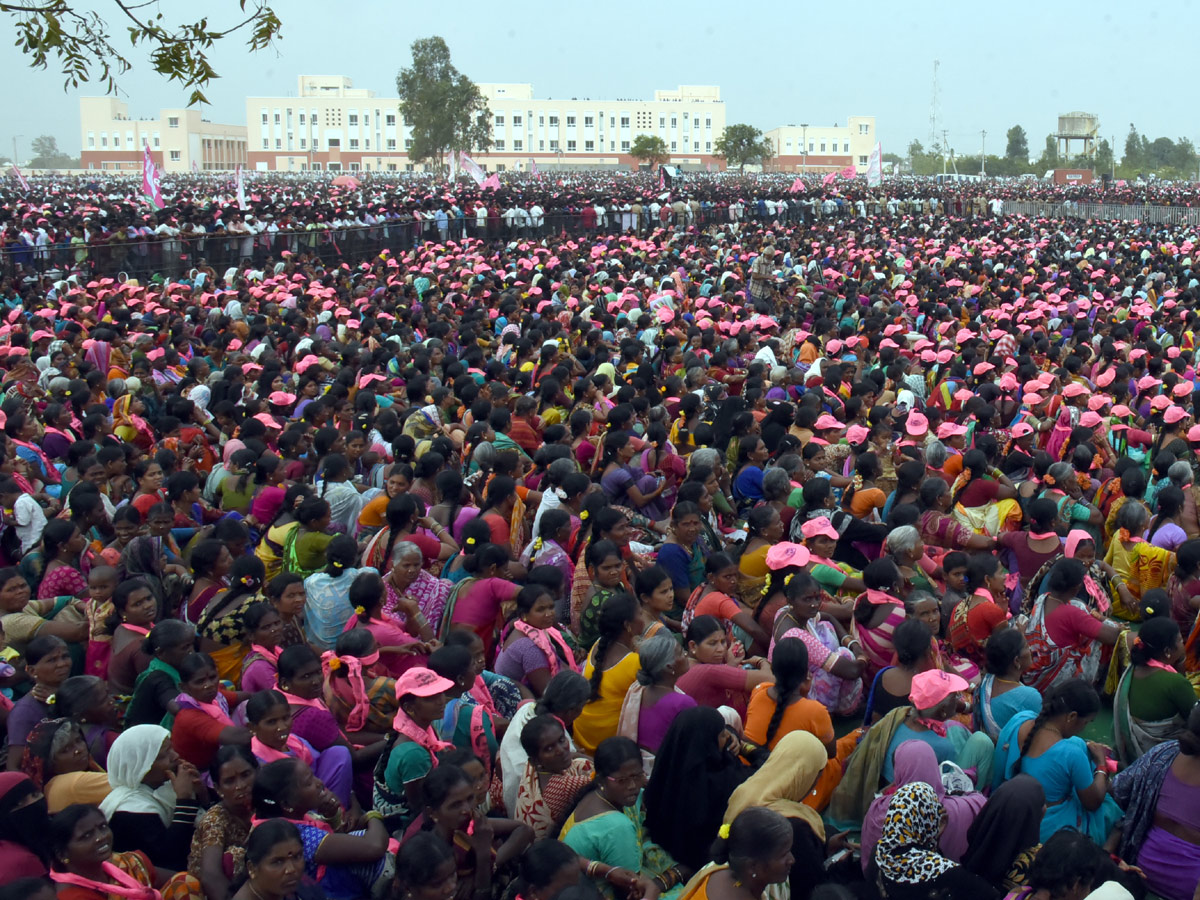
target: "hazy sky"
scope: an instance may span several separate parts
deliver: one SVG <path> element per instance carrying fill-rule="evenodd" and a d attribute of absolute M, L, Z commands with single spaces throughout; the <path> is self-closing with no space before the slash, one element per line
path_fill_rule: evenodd
<path fill-rule="evenodd" d="M 276 49 L 250 57 L 236 37 L 219 46 L 211 59 L 223 78 L 209 86 L 207 119 L 243 124 L 245 95 L 291 95 L 299 74 L 348 75 L 356 85 L 392 97 L 396 71 L 408 62 L 411 41 L 438 33 L 447 40 L 458 69 L 480 82 L 533 82 L 536 97 L 651 98 L 654 90 L 684 84 L 719 84 L 730 123 L 748 122 L 765 130 L 780 124 L 844 124 L 847 115 L 875 115 L 884 151 L 903 154 L 912 137 L 928 143 L 933 60 L 940 60 L 940 122 L 959 154 L 979 153 L 981 129 L 987 129 L 987 151 L 1003 153 L 1005 131 L 1016 122 L 1025 126 L 1034 157 L 1062 113 L 1079 110 L 1098 114 L 1102 133 L 1121 147 L 1131 121 L 1149 136 L 1200 138 L 1200 121 L 1179 109 L 1193 80 L 1187 37 L 1200 22 L 1197 3 L 1169 0 L 1145 6 L 1098 2 L 1012 2 L 994 5 L 911 2 L 717 4 L 699 0 L 684 4 L 527 0 L 516 2 L 399 3 L 378 1 L 274 0 L 284 28 Z M 5 156 L 20 133 L 20 158 L 28 158 L 32 137 L 50 133 L 72 155 L 80 150 L 77 96 L 102 93 L 99 89 L 65 93 L 58 73 L 30 71 L 10 41 L 1 41 L 0 61 L 10 86 L 0 140 Z M 135 69 L 120 79 L 121 92 L 135 118 L 184 102 L 187 96 L 150 71 L 143 49 L 134 48 Z M 213 23 L 233 22 L 238 5 L 230 0 L 161 0 L 160 9 L 170 21 L 206 12 Z M 106 0 L 91 0 L 74 5 L 109 12 Z M 124 27 L 113 17 L 113 32 L 119 36 Z"/>

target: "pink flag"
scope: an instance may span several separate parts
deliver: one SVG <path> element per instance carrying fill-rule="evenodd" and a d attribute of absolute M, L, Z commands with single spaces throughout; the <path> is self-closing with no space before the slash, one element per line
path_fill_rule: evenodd
<path fill-rule="evenodd" d="M 462 170 L 468 174 L 478 185 L 482 186 L 485 176 L 480 166 L 465 152 L 459 152 L 459 160 Z"/>
<path fill-rule="evenodd" d="M 666 188 L 665 179 L 665 173 L 661 165 L 659 169 L 660 178 L 659 189 L 662 190 Z"/>
<path fill-rule="evenodd" d="M 823 176 L 822 183 L 825 187 L 833 183 L 837 176 L 837 173 L 831 172 Z"/>
<path fill-rule="evenodd" d="M 846 167 L 839 173 L 841 177 L 848 179 L 852 179 L 858 176 L 856 169 L 852 164 Z"/>
<path fill-rule="evenodd" d="M 710 173 L 713 171 L 713 165 L 711 162 L 707 163 L 706 164 L 706 171 Z"/>
<path fill-rule="evenodd" d="M 538 167 L 535 159 L 530 157 L 530 171 L 534 176 L 538 176 Z"/>
<path fill-rule="evenodd" d="M 797 177 L 789 188 L 789 192 L 802 192 L 806 190 L 806 187 L 801 178 Z"/>
<path fill-rule="evenodd" d="M 150 151 L 148 144 L 144 144 L 143 167 L 143 193 L 152 206 L 157 209 L 162 209 L 165 205 L 162 198 L 159 175 Z"/>
<path fill-rule="evenodd" d="M 486 178 L 480 185 L 480 189 L 488 189 L 499 190 L 501 185 L 497 174 L 493 173 Z"/>
<path fill-rule="evenodd" d="M 239 163 L 236 168 L 236 184 L 237 200 L 239 208 L 244 210 L 248 208 L 245 192 L 243 170 L 243 166 Z"/>
<path fill-rule="evenodd" d="M 193 159 L 191 162 L 191 168 L 193 173 L 198 173 L 199 169 L 197 161 Z"/>
<path fill-rule="evenodd" d="M 28 191 L 30 190 L 30 186 L 27 180 L 19 170 L 16 164 L 12 164 L 12 172 L 24 190 Z"/>

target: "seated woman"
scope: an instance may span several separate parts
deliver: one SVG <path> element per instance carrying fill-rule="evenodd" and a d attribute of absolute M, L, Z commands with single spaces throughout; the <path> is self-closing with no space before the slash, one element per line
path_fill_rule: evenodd
<path fill-rule="evenodd" d="M 985 662 L 984 645 L 998 629 L 1005 627 L 1010 617 L 1005 589 L 1006 572 L 996 557 L 988 554 L 976 554 L 968 564 L 965 583 L 966 596 L 955 608 L 951 616 L 947 634 L 954 650 L 982 669 Z"/>
<path fill-rule="evenodd" d="M 635 681 L 630 687 L 623 702 L 618 727 L 618 734 L 635 741 L 643 752 L 649 774 L 653 765 L 653 759 L 671 723 L 681 711 L 696 706 L 696 701 L 677 688 L 676 681 L 680 674 L 686 670 L 686 657 L 678 642 L 670 634 L 662 633 L 643 640 L 638 647 L 639 668 Z"/>
<path fill-rule="evenodd" d="M 435 627 L 442 621 L 446 600 L 452 589 L 451 582 L 436 577 L 422 567 L 426 558 L 416 543 L 405 540 L 397 542 L 391 553 L 390 562 L 381 568 L 386 596 L 384 604 L 384 616 L 402 626 L 411 635 L 425 641 L 435 637 Z"/>
<path fill-rule="evenodd" d="M 197 631 L 201 639 L 201 649 L 212 656 L 222 680 L 236 683 L 240 677 L 242 667 L 248 648 L 245 641 L 246 631 L 243 619 L 247 608 L 259 597 L 264 586 L 264 564 L 255 556 L 245 554 L 232 563 L 229 576 L 230 582 L 228 589 L 215 595 L 196 621 Z"/>
<path fill-rule="evenodd" d="M 325 565 L 322 571 L 309 575 L 304 583 L 307 600 L 305 608 L 306 639 L 316 649 L 322 651 L 330 650 L 354 611 L 349 599 L 349 591 L 357 576 L 364 571 L 373 571 L 354 567 L 358 554 L 358 546 L 350 535 L 337 535 L 329 543 L 325 553 Z"/>
<path fill-rule="evenodd" d="M 769 572 L 767 552 L 782 540 L 787 533 L 778 511 L 769 504 L 752 508 L 746 517 L 746 537 L 736 552 L 738 571 L 738 585 L 736 597 L 744 606 L 753 607 L 762 599 L 762 590 Z M 782 476 L 789 492 L 790 486 L 783 471 L 776 470 Z"/>
<path fill-rule="evenodd" d="M 784 816 L 792 831 L 792 854 L 794 858 L 789 879 L 795 897 L 808 897 L 816 886 L 824 881 L 824 860 L 844 847 L 844 837 L 834 836 L 827 840 L 825 826 L 817 811 L 819 807 L 814 795 L 830 764 L 839 765 L 828 759 L 826 749 L 816 737 L 806 732 L 792 732 L 782 739 L 763 765 L 734 791 L 725 812 L 724 825 L 730 826 L 753 807 L 764 807 Z"/>
<path fill-rule="evenodd" d="M 1115 571 L 1118 580 L 1125 583 L 1136 604 L 1147 591 L 1165 586 L 1176 554 L 1148 542 L 1142 537 L 1149 525 L 1149 513 L 1141 503 L 1124 503 L 1116 514 L 1116 530 L 1109 543 L 1104 559 Z M 1137 606 L 1128 607 L 1122 602 L 1114 604 L 1113 614 L 1119 618 L 1136 621 L 1138 617 Z"/>
<path fill-rule="evenodd" d="M 1176 668 L 1184 659 L 1184 645 L 1178 626 L 1167 616 L 1155 616 L 1143 624 L 1130 649 L 1132 663 L 1123 673 L 1114 698 L 1114 728 L 1115 748 L 1122 765 L 1128 765 L 1160 743 L 1178 738 L 1185 729 L 1187 718 L 1197 700 L 1191 684 Z"/>
<path fill-rule="evenodd" d="M 300 759 L 313 769 L 315 775 L 338 799 L 345 809 L 350 809 L 355 803 L 352 793 L 353 770 L 350 761 L 350 752 L 346 747 L 336 744 L 327 747 L 324 752 L 316 750 L 309 742 L 292 732 L 293 713 L 283 694 L 273 689 L 255 694 L 247 703 L 245 713 L 252 738 L 248 745 L 255 758 L 262 763 L 288 758 Z"/>
<path fill-rule="evenodd" d="M 994 791 L 965 831 L 967 848 L 960 860 L 964 866 L 989 883 L 1010 891 L 1020 890 L 1027 882 L 1029 869 L 1041 845 L 1040 826 L 1045 807 L 1045 794 L 1037 780 L 1028 775 L 1020 774 L 1007 781 Z M 943 805 L 950 811 L 949 798 L 942 797 Z M 950 834 L 953 825 L 949 823 L 943 836 Z M 937 789 L 940 779 L 932 785 Z"/>
<path fill-rule="evenodd" d="M 536 839 L 551 836 L 570 810 L 574 807 L 579 794 L 588 788 L 594 777 L 594 767 L 591 760 L 574 756 L 568 734 L 555 715 L 543 714 L 529 719 L 521 730 L 520 741 L 527 758 L 517 786 L 513 818 L 531 828 Z"/>
<path fill-rule="evenodd" d="M 739 640 L 751 655 L 766 655 L 770 644 L 770 636 L 754 618 L 752 611 L 736 599 L 738 587 L 739 568 L 734 559 L 727 553 L 720 552 L 709 555 L 705 564 L 706 577 L 704 582 L 692 592 L 683 614 L 682 623 L 685 630 L 696 616 L 710 615 L 723 623 L 733 639 Z"/>
<path fill-rule="evenodd" d="M 282 573 L 272 578 L 266 585 L 266 599 L 280 616 L 282 629 L 279 645 L 281 649 L 306 643 L 305 634 L 304 612 L 306 601 L 306 595 L 303 578 L 293 573 Z"/>
<path fill-rule="evenodd" d="M 589 544 L 583 558 L 589 583 L 585 599 L 579 613 L 578 638 L 581 648 L 590 648 L 599 637 L 598 623 L 601 610 L 606 602 L 615 595 L 628 591 L 626 565 L 620 548 L 614 541 L 600 540 Z"/>
<path fill-rule="evenodd" d="M 510 867 L 533 840 L 532 829 L 525 824 L 508 819 L 485 816 L 476 808 L 473 780 L 462 768 L 448 762 L 438 766 L 422 783 L 423 813 L 406 829 L 404 843 L 421 833 L 432 833 L 451 847 L 455 857 L 459 886 L 455 897 L 486 895 L 490 891 L 496 871 Z"/>
<path fill-rule="evenodd" d="M 265 900 L 276 897 L 286 900 L 299 900 L 303 896 L 298 889 L 303 886 L 304 866 L 304 845 L 299 827 L 286 819 L 271 819 L 257 825 L 246 842 L 244 855 L 246 879 L 239 890 L 229 900 Z"/>
<path fill-rule="evenodd" d="M 917 526 L 925 543 L 931 546 L 952 550 L 975 551 L 990 551 L 996 544 L 988 534 L 977 534 L 950 514 L 953 505 L 950 487 L 944 479 L 937 477 L 929 477 L 922 483 L 919 495 L 921 512 Z"/>
<path fill-rule="evenodd" d="M 69 678 L 56 690 L 53 714 L 57 717 L 64 717 L 72 720 L 81 727 L 84 741 L 90 756 L 102 768 L 106 764 L 108 749 L 119 734 L 120 712 L 114 696 L 106 682 L 96 676 L 81 675 Z"/>
<path fill-rule="evenodd" d="M 1006 628 L 1000 630 L 988 640 L 985 651 L 987 671 L 975 692 L 973 708 L 976 728 L 987 733 L 994 741 L 998 739 L 1000 732 L 1014 715 L 1022 711 L 1040 712 L 1042 703 L 1041 694 L 1033 688 L 1021 683 L 1021 677 L 1032 661 L 1028 645 L 1023 634 L 1017 628 Z"/>
<path fill-rule="evenodd" d="M 884 758 L 880 774 L 889 784 L 894 778 L 894 755 L 897 748 L 908 739 L 922 741 L 933 747 L 939 763 L 952 761 L 969 774 L 977 785 L 985 786 L 991 782 L 994 747 L 987 735 L 977 732 L 973 733 L 959 722 L 951 718 L 958 712 L 959 698 L 958 693 L 968 688 L 966 681 L 954 674 L 938 670 L 928 670 L 913 676 L 909 697 L 911 707 L 895 729 Z"/>
<path fill-rule="evenodd" d="M 650 837 L 681 864 L 698 869 L 707 861 L 707 851 L 720 829 L 724 811 L 734 790 L 750 775 L 750 768 L 739 758 L 739 736 L 727 723 L 722 711 L 697 706 L 680 714 L 673 723 L 660 748 L 655 768 L 645 791 L 646 824 Z"/>
<path fill-rule="evenodd" d="M 323 698 L 344 733 L 352 743 L 361 746 L 377 744 L 380 752 L 394 717 L 396 708 L 395 680 L 385 674 L 380 662 L 381 656 L 373 634 L 365 628 L 356 628 L 345 632 L 338 638 L 334 650 L 322 655 L 322 670 L 325 684 Z"/>
<path fill-rule="evenodd" d="M 170 733 L 158 725 L 135 725 L 121 734 L 109 750 L 108 773 L 111 790 L 99 807 L 112 830 L 112 849 L 120 851 L 138 849 L 165 868 L 175 871 L 185 870 L 195 823 L 206 793 L 198 771 L 192 764 L 180 759 L 171 744 Z"/>
<path fill-rule="evenodd" d="M 1029 529 L 1004 533 L 999 536 L 998 543 L 1003 550 L 1007 550 L 1010 561 L 1016 561 L 1015 570 L 1019 576 L 1022 587 L 1027 593 L 1031 580 L 1042 566 L 1062 553 L 1062 541 L 1054 527 L 1057 515 L 1057 508 L 1051 500 L 1043 498 L 1031 501 L 1028 505 Z"/>
<path fill-rule="evenodd" d="M 246 875 L 247 840 L 250 836 L 252 824 L 252 789 L 259 762 L 246 746 L 240 745 L 226 745 L 217 750 L 210 772 L 212 784 L 219 801 L 202 814 L 197 821 L 188 858 L 188 873 L 197 878 L 209 898 L 229 896 L 232 887 Z"/>
<path fill-rule="evenodd" d="M 632 645 L 639 630 L 637 626 L 640 608 L 634 597 L 626 592 L 609 597 L 601 609 L 598 624 L 600 633 L 587 658 L 582 673 L 591 685 L 591 694 L 588 702 L 574 723 L 574 739 L 583 753 L 594 753 L 600 742 L 617 733 L 620 711 L 626 694 L 635 679 L 640 664 Z"/>
<path fill-rule="evenodd" d="M 65 641 L 48 633 L 34 638 L 24 652 L 26 673 L 33 679 L 33 688 L 12 706 L 7 715 L 8 754 L 8 771 L 14 771 L 19 768 L 29 734 L 38 722 L 51 715 L 50 703 L 57 689 L 66 681 L 71 669 L 71 661 Z"/>
<path fill-rule="evenodd" d="M 548 715 L 556 717 L 567 731 L 569 745 L 574 755 L 576 748 L 571 738 L 574 721 L 582 710 L 590 695 L 590 685 L 580 674 L 569 670 L 562 670 L 550 680 L 540 700 L 524 702 L 513 715 L 501 741 L 499 756 L 502 781 L 503 808 L 511 813 L 515 809 L 516 793 L 519 781 L 528 759 L 520 740 L 524 725 L 535 716 Z"/>
<path fill-rule="evenodd" d="M 995 888 L 966 868 L 949 859 L 938 851 L 938 841 L 942 830 L 944 811 L 934 788 L 924 782 L 910 782 L 896 791 L 891 798 L 880 837 L 872 852 L 871 865 L 882 894 L 891 900 L 921 900 L 933 896 L 971 897 L 980 900 L 996 900 L 1001 896 Z"/>
<path fill-rule="evenodd" d="M 373 636 L 380 659 L 375 665 L 383 672 L 394 678 L 413 667 L 426 664 L 434 636 L 433 630 L 425 620 L 415 602 L 406 598 L 403 605 L 393 610 L 403 616 L 403 625 L 400 619 L 384 613 L 387 594 L 384 580 L 375 572 L 366 570 L 360 572 L 351 585 L 349 596 L 354 612 L 346 623 L 345 632 L 360 630 L 368 632 Z"/>
<path fill-rule="evenodd" d="M 484 765 L 490 776 L 499 747 L 498 734 L 499 728 L 492 712 L 471 693 L 476 677 L 473 655 L 466 646 L 452 644 L 437 649 L 430 655 L 429 669 L 455 685 L 448 690 L 444 713 L 437 725 L 438 733 L 457 747 L 471 750 Z"/>
<path fill-rule="evenodd" d="M 1113 779 L 1111 793 L 1125 812 L 1119 851 L 1121 858 L 1130 865 L 1136 865 L 1145 874 L 1148 886 L 1165 900 L 1191 900 L 1195 886 L 1200 880 L 1200 855 L 1192 838 L 1200 828 L 1200 706 L 1195 706 L 1189 714 L 1186 728 L 1177 739 L 1164 742 L 1156 746 Z"/>
<path fill-rule="evenodd" d="M 642 787 L 646 783 L 640 751 L 632 741 L 621 737 L 612 737 L 603 741 L 595 753 L 596 776 L 590 789 L 584 792 L 562 825 L 559 838 L 584 858 L 614 867 L 599 880 L 592 878 L 595 887 L 609 900 L 617 900 L 616 886 L 623 892 L 635 886 L 657 881 L 661 896 L 674 898 L 689 874 L 647 836 Z"/>
<path fill-rule="evenodd" d="M 200 769 L 208 769 L 219 746 L 227 744 L 249 745 L 251 737 L 250 731 L 244 727 L 235 725 L 231 717 L 231 702 L 235 707 L 239 698 L 235 693 L 221 690 L 216 665 L 207 653 L 191 653 L 179 664 L 180 692 L 175 701 L 179 708 L 174 717 L 172 728 L 172 744 L 181 758 Z"/>
<path fill-rule="evenodd" d="M 1108 749 L 1102 744 L 1084 741 L 1079 735 L 1099 712 L 1100 702 L 1094 688 L 1083 680 L 1073 679 L 1057 684 L 1044 694 L 1041 713 L 1024 712 L 1016 714 L 1002 731 L 995 750 L 993 790 L 1019 772 L 1035 777 L 1045 790 L 1047 810 L 1041 825 L 1041 837 L 1043 841 L 1062 828 L 1075 828 L 1091 837 L 1097 844 L 1105 844 L 1113 825 L 1121 818 L 1121 810 L 1108 794 L 1109 776 L 1107 767 Z"/>
<path fill-rule="evenodd" d="M 769 886 L 776 887 L 785 882 L 795 885 L 789 895 L 800 900 L 807 900 L 815 886 L 822 881 L 824 854 L 823 839 L 814 839 L 813 832 L 824 833 L 818 816 L 815 822 L 791 815 L 797 805 L 777 802 L 767 806 L 746 806 L 727 825 L 727 836 L 721 837 L 714 847 L 714 861 L 701 869 L 678 896 L 682 900 L 715 900 L 719 897 L 745 896 L 759 898 L 764 896 Z"/>
<path fill-rule="evenodd" d="M 22 879 L 43 878 L 47 874 L 50 858 L 45 842 L 49 819 L 45 802 L 31 778 L 22 772 L 0 772 L 0 864 L 4 865 L 0 877 L 0 889 L 7 888 L 11 883 Z M 14 893 L 13 897 L 25 898 L 26 894 Z"/>
<path fill-rule="evenodd" d="M 871 726 L 895 709 L 907 707 L 913 679 L 918 673 L 937 669 L 937 647 L 930 629 L 925 622 L 914 617 L 902 621 L 893 634 L 895 664 L 884 668 L 876 675 L 867 698 L 864 714 L 864 725 Z"/>
<path fill-rule="evenodd" d="M 763 658 L 744 660 L 755 668 L 747 669 L 741 667 L 742 659 L 731 653 L 726 630 L 720 621 L 711 616 L 697 616 L 686 630 L 685 642 L 689 657 L 688 670 L 676 680 L 678 688 L 704 706 L 729 706 L 741 716 L 745 716 L 751 693 L 758 684 L 774 681 L 769 662 Z"/>
<path fill-rule="evenodd" d="M 380 816 L 367 814 L 364 829 L 347 832 L 344 825 L 333 827 L 341 811 L 337 798 L 316 778 L 310 768 L 299 759 L 280 759 L 263 765 L 255 777 L 252 796 L 254 815 L 260 819 L 283 818 L 295 824 L 301 835 L 305 875 L 319 885 L 330 900 L 350 900 L 371 894 L 384 872 L 389 836 Z"/>
<path fill-rule="evenodd" d="M 158 604 L 150 588 L 141 578 L 132 578 L 121 581 L 116 587 L 112 595 L 113 613 L 105 627 L 112 635 L 107 670 L 108 681 L 114 691 L 120 694 L 131 694 L 137 677 L 148 667 L 151 658 L 143 651 L 143 643 L 158 618 Z"/>
<path fill-rule="evenodd" d="M 573 669 L 577 667 L 573 650 L 556 626 L 555 611 L 555 596 L 546 588 L 539 585 L 527 585 L 516 596 L 516 615 L 509 624 L 507 633 L 503 633 L 493 668 L 495 672 L 528 687 L 535 697 L 541 696 L 551 677 L 563 668 Z"/>
<path fill-rule="evenodd" d="M 169 723 L 179 708 L 175 698 L 179 695 L 180 676 L 178 667 L 187 656 L 195 650 L 195 627 L 176 619 L 168 619 L 156 624 L 142 646 L 151 659 L 150 664 L 136 679 L 132 696 L 126 710 L 125 725 Z"/>
<path fill-rule="evenodd" d="M 395 856 L 396 865 L 394 890 L 402 892 L 400 896 L 431 896 L 435 894 L 443 900 L 458 900 L 457 868 L 455 856 L 450 846 L 438 836 L 430 832 L 421 832 L 414 835 L 402 844 Z"/>
<path fill-rule="evenodd" d="M 520 590 L 520 586 L 502 577 L 511 561 L 507 547 L 494 544 L 483 544 L 466 560 L 467 578 L 459 582 L 447 598 L 441 621 L 436 630 L 443 637 L 453 626 L 473 630 L 484 643 L 485 655 L 490 656 L 498 631 Z"/>
<path fill-rule="evenodd" d="M 863 572 L 863 580 L 868 589 L 856 600 L 850 633 L 861 644 L 868 662 L 866 677 L 872 679 L 878 671 L 891 663 L 894 648 L 892 635 L 905 616 L 904 606 L 899 597 L 903 585 L 900 571 L 892 560 L 885 558 L 872 561 Z"/>
<path fill-rule="evenodd" d="M 630 507 L 654 522 L 666 519 L 666 509 L 659 503 L 659 496 L 668 488 L 665 477 L 643 472 L 631 462 L 637 451 L 628 432 L 618 430 L 608 432 L 604 438 L 603 453 L 600 463 L 602 471 L 600 482 L 602 489 L 611 503 Z"/>
<path fill-rule="evenodd" d="M 275 608 L 268 602 L 260 601 L 248 605 L 242 618 L 249 650 L 243 663 L 240 680 L 241 690 L 249 694 L 273 688 L 277 681 L 276 663 L 282 649 L 283 621 Z"/>
<path fill-rule="evenodd" d="M 862 825 L 862 843 L 864 847 L 872 847 L 877 843 L 882 833 L 892 800 L 898 790 L 909 784 L 922 782 L 932 786 L 946 814 L 946 826 L 939 837 L 938 848 L 943 855 L 955 862 L 961 861 L 967 850 L 967 831 L 987 801 L 985 795 L 978 790 L 948 795 L 944 789 L 937 754 L 929 744 L 916 740 L 906 740 L 896 748 L 894 756 L 894 776 L 891 782 L 870 805 Z M 872 858 L 868 853 L 863 855 L 862 866 L 865 872 Z"/>
<path fill-rule="evenodd" d="M 849 715 L 856 711 L 862 701 L 863 691 L 862 675 L 868 664 L 858 641 L 849 637 L 838 621 L 821 613 L 823 594 L 820 586 L 812 576 L 805 572 L 791 574 L 786 583 L 785 594 L 787 602 L 775 616 L 772 639 L 775 644 L 786 638 L 797 638 L 807 646 L 811 685 L 808 696 L 824 705 L 832 714 Z"/>
<path fill-rule="evenodd" d="M 1032 613 L 1025 630 L 1032 656 L 1032 663 L 1023 676 L 1023 681 L 1044 695 L 1055 685 L 1078 677 L 1093 684 L 1098 676 L 1102 647 L 1115 644 L 1121 631 L 1119 627 L 1096 617 L 1077 596 L 1083 586 L 1087 571 L 1083 563 L 1072 559 L 1061 559 L 1050 571 L 1045 584 L 1046 591 L 1035 599 Z"/>
<path fill-rule="evenodd" d="M 81 727 L 68 718 L 42 719 L 29 734 L 20 769 L 30 777 L 36 789 L 45 795 L 47 808 L 51 815 L 74 803 L 98 804 L 110 793 L 109 777 L 93 760 L 88 750 Z"/>
<path fill-rule="evenodd" d="M 837 754 L 833 727 L 829 712 L 822 704 L 807 697 L 807 688 L 810 682 L 808 654 L 805 644 L 797 638 L 786 638 L 776 644 L 772 667 L 775 680 L 773 684 L 759 684 L 752 692 L 745 721 L 744 737 L 757 746 L 773 749 L 781 738 L 792 731 L 806 731 L 817 737 L 826 748 L 830 758 Z"/>
<path fill-rule="evenodd" d="M 204 896 L 198 880 L 184 871 L 169 875 L 165 861 L 153 862 L 154 848 L 148 847 L 116 852 L 116 828 L 111 829 L 104 812 L 93 805 L 73 804 L 50 819 L 46 835 L 53 864 L 49 877 L 57 886 L 57 897 L 67 900 L 106 900 L 113 896 L 125 897 L 160 896 L 159 889 L 168 896 L 180 900 L 201 900 Z"/>

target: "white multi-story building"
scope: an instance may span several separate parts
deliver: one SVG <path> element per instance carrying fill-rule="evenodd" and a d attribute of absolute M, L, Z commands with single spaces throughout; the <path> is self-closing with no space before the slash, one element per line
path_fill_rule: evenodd
<path fill-rule="evenodd" d="M 188 108 L 162 109 L 156 118 L 130 119 L 128 104 L 112 97 L 85 97 L 80 99 L 81 165 L 86 169 L 115 170 L 141 170 L 143 162 L 144 147 L 148 146 L 157 166 L 167 173 L 231 170 L 246 162 L 246 126 L 214 123 L 203 118 L 200 110 Z"/>
<path fill-rule="evenodd" d="M 637 163 L 628 153 L 635 138 L 642 133 L 660 136 L 668 147 L 672 164 L 686 169 L 719 168 L 722 163 L 713 156 L 713 146 L 726 125 L 725 108 L 717 86 L 681 86 L 674 90 L 656 90 L 652 100 L 535 99 L 532 84 L 480 84 L 492 115 L 493 145 L 488 153 L 476 155 L 476 161 L 488 171 L 527 170 L 535 160 L 539 169 L 576 168 L 630 168 Z M 348 77 L 300 76 L 295 97 L 249 97 L 246 102 L 249 165 L 254 169 L 287 171 L 322 170 L 402 171 L 420 169 L 407 158 L 410 138 L 395 97 L 377 97 L 373 91 L 355 88 Z"/>
<path fill-rule="evenodd" d="M 772 146 L 775 155 L 766 164 L 767 171 L 806 172 L 838 171 L 852 164 L 860 174 L 866 170 L 871 152 L 877 140 L 874 116 L 849 116 L 846 126 L 794 125 L 781 126 L 766 132 L 765 136 Z"/>

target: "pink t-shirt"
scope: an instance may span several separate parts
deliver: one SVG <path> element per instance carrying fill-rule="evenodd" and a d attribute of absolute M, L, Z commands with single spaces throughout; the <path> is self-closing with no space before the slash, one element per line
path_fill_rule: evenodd
<path fill-rule="evenodd" d="M 1103 624 L 1086 611 L 1068 603 L 1063 603 L 1046 617 L 1045 624 L 1047 635 L 1058 647 L 1069 647 L 1079 642 L 1081 636 L 1094 640 L 1098 635 Z"/>
<path fill-rule="evenodd" d="M 464 624 L 474 626 L 485 626 L 497 620 L 502 602 L 514 599 L 519 590 L 519 586 L 500 578 L 483 578 L 475 581 L 462 591 L 457 600 L 451 619 L 451 624 Z"/>
<path fill-rule="evenodd" d="M 725 705 L 732 707 L 745 719 L 748 697 L 746 686 L 746 671 L 738 667 L 722 664 L 694 664 L 677 682 L 678 688 L 691 697 L 700 705 L 714 707 Z"/>

